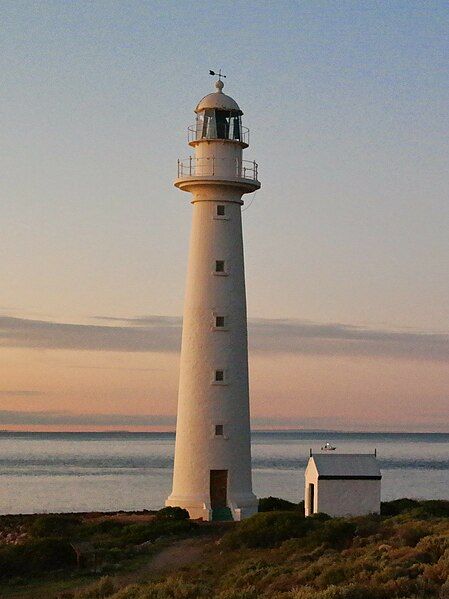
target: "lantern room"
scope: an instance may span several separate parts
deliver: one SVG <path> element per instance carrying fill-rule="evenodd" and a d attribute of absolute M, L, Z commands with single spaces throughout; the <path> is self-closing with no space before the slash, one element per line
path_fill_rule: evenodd
<path fill-rule="evenodd" d="M 195 125 L 189 129 L 189 142 L 194 142 L 202 140 L 228 140 L 241 143 L 246 147 L 248 144 L 248 129 L 243 127 L 241 121 L 241 117 L 243 113 L 234 99 L 222 92 L 223 86 L 223 81 L 218 80 L 215 84 L 217 91 L 207 95 L 199 102 L 195 110 L 197 116 Z"/>

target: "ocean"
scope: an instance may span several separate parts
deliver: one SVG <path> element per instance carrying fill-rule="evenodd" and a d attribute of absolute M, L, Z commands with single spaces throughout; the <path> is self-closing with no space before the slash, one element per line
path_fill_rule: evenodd
<path fill-rule="evenodd" d="M 159 509 L 170 492 L 175 438 L 173 433 L 32 433 L 0 432 L 0 514 Z M 449 499 L 449 434 L 399 433 L 365 433 L 284 431 L 262 432 L 252 432 L 253 478 L 254 491 L 259 497 L 276 496 L 297 502 L 303 499 L 304 472 L 310 448 L 317 452 L 326 441 L 336 446 L 339 453 L 352 452 L 369 453 L 376 449 L 382 472 L 382 499 L 387 500 L 401 497 Z"/>

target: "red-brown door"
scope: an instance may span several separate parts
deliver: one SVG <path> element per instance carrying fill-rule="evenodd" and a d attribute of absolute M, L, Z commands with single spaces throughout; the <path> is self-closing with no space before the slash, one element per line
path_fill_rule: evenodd
<path fill-rule="evenodd" d="M 227 486 L 228 470 L 210 470 L 210 492 L 211 508 L 214 509 L 219 508 L 223 508 L 227 507 Z"/>

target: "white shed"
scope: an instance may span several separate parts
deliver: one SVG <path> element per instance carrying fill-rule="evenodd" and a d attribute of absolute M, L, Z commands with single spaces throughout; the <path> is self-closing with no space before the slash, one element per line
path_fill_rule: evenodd
<path fill-rule="evenodd" d="M 324 453 L 310 456 L 305 473 L 305 516 L 320 512 L 334 517 L 339 516 L 354 516 L 380 512 L 381 490 L 381 473 L 376 456 L 369 454 L 352 454 Z"/>

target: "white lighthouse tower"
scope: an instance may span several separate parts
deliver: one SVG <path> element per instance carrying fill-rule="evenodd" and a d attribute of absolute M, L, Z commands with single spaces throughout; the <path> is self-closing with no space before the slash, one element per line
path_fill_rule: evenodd
<path fill-rule="evenodd" d="M 178 175 L 175 186 L 192 194 L 193 213 L 183 325 L 173 489 L 166 506 L 178 506 L 188 509 L 191 518 L 240 520 L 257 512 L 257 500 L 252 491 L 248 375 L 247 324 L 241 209 L 243 194 L 253 192 L 259 188 L 256 163 L 242 160 L 242 150 L 248 147 L 249 130 L 241 125 L 242 111 L 234 100 L 223 93 L 223 80 L 215 82 L 216 92 L 206 95 L 196 107 L 196 124 L 189 128 L 189 145 L 194 148 L 194 156 L 178 162 Z"/>

